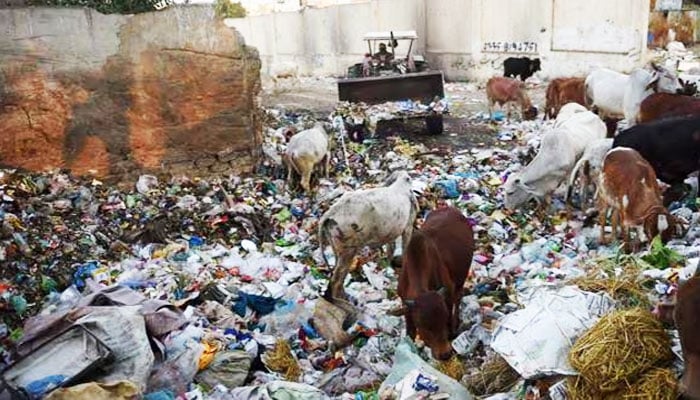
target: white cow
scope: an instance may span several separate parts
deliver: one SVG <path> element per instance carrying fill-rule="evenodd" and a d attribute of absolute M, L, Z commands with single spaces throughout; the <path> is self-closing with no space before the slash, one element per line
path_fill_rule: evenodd
<path fill-rule="evenodd" d="M 590 111 L 582 111 L 570 103 L 563 107 L 555 122 L 555 127 L 543 136 L 539 151 L 533 160 L 519 172 L 510 175 L 504 185 L 505 193 L 505 206 L 510 209 L 514 209 L 534 198 L 540 203 L 543 199 L 546 206 L 549 202 L 549 195 L 556 190 L 559 185 L 567 179 L 578 158 L 582 155 L 588 143 L 606 137 L 606 127 L 602 120 Z"/>
<path fill-rule="evenodd" d="M 594 70 L 585 79 L 585 100 L 590 109 L 596 107 L 601 118 L 625 118 L 631 126 L 635 123 L 639 106 L 645 97 L 654 92 L 660 92 L 675 93 L 682 88 L 676 74 L 664 68 L 652 63 L 651 70 L 637 68 L 629 75 L 603 68 Z"/>
<path fill-rule="evenodd" d="M 313 128 L 302 131 L 292 136 L 288 143 L 284 157 L 284 161 L 288 169 L 287 184 L 291 182 L 293 171 L 300 175 L 302 188 L 306 192 L 310 192 L 310 181 L 311 175 L 316 165 L 321 164 L 324 174 L 327 179 L 330 160 L 330 141 L 322 123 L 317 123 Z"/>
<path fill-rule="evenodd" d="M 411 179 L 406 171 L 396 171 L 388 179 L 385 186 L 368 189 L 361 189 L 343 194 L 326 212 L 320 219 L 318 238 L 322 255 L 328 266 L 324 250 L 326 245 L 330 244 L 337 258 L 337 262 L 332 274 L 328 288 L 324 297 L 330 301 L 347 298 L 344 288 L 344 282 L 354 257 L 364 246 L 377 247 L 388 244 L 390 258 L 394 252 L 396 239 L 401 235 L 403 247 L 406 246 L 410 238 L 417 213 L 417 201 L 412 190 Z"/>

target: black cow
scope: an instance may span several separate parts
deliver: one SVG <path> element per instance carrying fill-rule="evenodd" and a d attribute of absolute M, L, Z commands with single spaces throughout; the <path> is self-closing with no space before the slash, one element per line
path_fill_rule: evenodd
<path fill-rule="evenodd" d="M 614 139 L 613 147 L 627 147 L 637 150 L 652 166 L 658 179 L 672 186 L 664 194 L 664 205 L 668 206 L 672 202 L 681 198 L 686 190 L 683 182 L 691 173 L 700 170 L 700 116 L 684 116 L 655 121 L 636 125 L 619 133 Z"/>
<path fill-rule="evenodd" d="M 510 57 L 504 61 L 504 77 L 513 77 L 520 76 L 521 81 L 524 81 L 536 72 L 541 70 L 541 66 L 539 57 L 533 60 L 527 57 L 522 57 L 518 58 Z"/>

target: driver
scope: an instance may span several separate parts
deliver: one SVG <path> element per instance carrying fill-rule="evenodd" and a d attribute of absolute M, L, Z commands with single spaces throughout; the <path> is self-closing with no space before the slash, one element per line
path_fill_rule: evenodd
<path fill-rule="evenodd" d="M 383 65 L 386 65 L 390 63 L 393 59 L 393 54 L 387 51 L 387 47 L 385 43 L 380 43 L 379 47 L 379 51 L 373 56 Z"/>

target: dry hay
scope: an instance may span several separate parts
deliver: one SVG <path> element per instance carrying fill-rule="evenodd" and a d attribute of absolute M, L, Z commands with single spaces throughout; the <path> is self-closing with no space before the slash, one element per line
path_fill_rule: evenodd
<path fill-rule="evenodd" d="M 508 390 L 519 381 L 520 377 L 518 373 L 508 364 L 506 360 L 496 354 L 489 359 L 479 368 L 472 373 L 463 377 L 462 382 L 469 390 L 473 394 L 479 396 L 509 391 Z"/>
<path fill-rule="evenodd" d="M 302 372 L 298 363 L 292 352 L 291 348 L 287 341 L 283 339 L 278 339 L 273 349 L 273 350 L 265 352 L 261 357 L 266 367 L 275 372 L 283 373 L 285 380 L 297 382 Z"/>
<path fill-rule="evenodd" d="M 672 360 L 671 342 L 662 325 L 650 312 L 644 309 L 631 309 L 613 312 L 603 317 L 588 331 L 576 341 L 569 354 L 569 362 L 589 384 L 606 393 L 613 392 L 630 386 L 642 373 L 658 363 Z"/>
<path fill-rule="evenodd" d="M 675 400 L 678 395 L 678 383 L 675 375 L 672 370 L 660 368 L 652 368 L 643 374 L 639 380 L 628 387 L 614 392 L 605 394 L 601 393 L 593 386 L 580 377 L 571 377 L 567 379 L 567 391 L 569 400 L 614 400 L 618 399 L 635 400 Z"/>
<path fill-rule="evenodd" d="M 437 363 L 436 369 L 440 372 L 458 381 L 463 377 L 466 372 L 466 369 L 463 363 L 458 356 L 455 355 L 446 361 L 441 361 Z"/>
<path fill-rule="evenodd" d="M 604 292 L 608 294 L 615 300 L 620 303 L 622 307 L 651 307 L 651 303 L 647 294 L 643 287 L 644 279 L 639 276 L 645 262 L 633 256 L 627 255 L 621 255 L 623 256 L 592 260 L 591 270 L 585 277 L 575 278 L 570 281 L 570 283 L 576 285 L 582 290 L 592 292 Z M 614 269 L 619 266 L 623 271 L 618 275 L 616 275 Z"/>

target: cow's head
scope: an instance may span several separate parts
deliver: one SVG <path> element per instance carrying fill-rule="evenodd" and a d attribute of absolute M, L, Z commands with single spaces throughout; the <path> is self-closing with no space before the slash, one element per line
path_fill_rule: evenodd
<path fill-rule="evenodd" d="M 531 73 L 534 73 L 538 71 L 541 71 L 541 62 L 539 58 L 535 58 L 537 59 L 532 60 L 530 64 L 530 69 Z"/>
<path fill-rule="evenodd" d="M 513 210 L 519 206 L 529 201 L 532 197 L 532 189 L 528 187 L 528 185 L 521 180 L 519 174 L 511 174 L 506 181 L 504 185 L 505 195 L 504 203 L 506 208 Z"/>
<path fill-rule="evenodd" d="M 533 120 L 537 117 L 538 113 L 538 110 L 536 106 L 532 105 L 523 112 L 523 118 L 526 120 Z"/>
<path fill-rule="evenodd" d="M 660 234 L 662 242 L 666 243 L 671 240 L 674 235 L 677 235 L 680 227 L 679 221 L 664 208 L 650 213 L 644 218 L 644 233 L 650 240 Z"/>
<path fill-rule="evenodd" d="M 440 360 L 447 360 L 454 354 L 449 337 L 451 316 L 445 298 L 447 290 L 443 287 L 436 291 L 428 291 L 411 300 L 404 300 L 403 304 L 401 308 L 392 312 L 395 315 L 409 315 L 415 325 L 416 333 L 431 350 L 433 358 Z"/>
<path fill-rule="evenodd" d="M 397 183 L 408 185 L 408 187 L 411 187 L 411 180 L 410 176 L 407 171 L 403 170 L 396 170 L 390 174 L 388 178 L 384 181 L 384 186 L 390 186 Z"/>
<path fill-rule="evenodd" d="M 669 70 L 652 62 L 651 65 L 651 78 L 647 86 L 648 89 L 652 89 L 656 92 L 677 93 L 682 93 L 684 89 L 677 75 Z"/>

